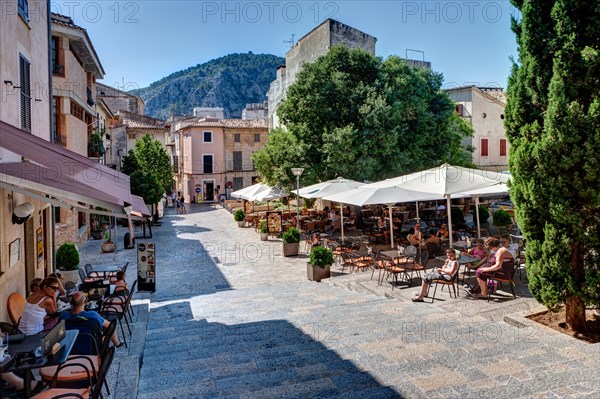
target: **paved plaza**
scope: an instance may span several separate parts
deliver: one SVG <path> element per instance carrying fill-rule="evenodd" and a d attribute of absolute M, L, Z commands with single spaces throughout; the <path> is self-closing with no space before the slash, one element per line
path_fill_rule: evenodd
<path fill-rule="evenodd" d="M 167 209 L 161 226 L 153 229 L 157 260 L 157 292 L 135 294 L 133 332 L 127 349 L 119 349 L 110 377 L 111 398 L 157 399 L 172 398 L 509 398 L 600 397 L 600 345 L 581 342 L 527 320 L 523 316 L 542 309 L 532 298 L 518 277 L 518 299 L 508 295 L 491 302 L 465 299 L 462 289 L 459 299 L 450 298 L 447 291 L 438 292 L 435 303 L 413 303 L 408 299 L 418 291 L 418 283 L 409 288 L 378 284 L 369 272 L 340 275 L 341 268 L 333 268 L 333 277 L 320 283 L 311 282 L 306 279 L 307 255 L 284 259 L 279 239 L 262 243 L 253 228 L 238 228 L 231 214 L 222 208 L 205 205 L 191 205 L 189 214 L 176 215 L 173 209 Z M 83 257 L 93 263 L 132 262 L 126 277 L 131 284 L 136 277 L 136 251 L 120 249 L 117 254 L 98 255 L 96 241 L 84 247 Z"/>

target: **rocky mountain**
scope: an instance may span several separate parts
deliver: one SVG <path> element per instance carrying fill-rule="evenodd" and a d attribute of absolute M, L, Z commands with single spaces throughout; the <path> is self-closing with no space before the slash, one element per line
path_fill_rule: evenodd
<path fill-rule="evenodd" d="M 223 107 L 226 117 L 241 117 L 241 112 L 247 103 L 256 103 L 265 101 L 270 82 L 275 79 L 277 66 L 285 63 L 285 59 L 274 55 L 246 53 L 247 54 L 231 54 L 172 74 L 144 88 L 133 90 L 132 94 L 140 96 L 145 102 L 145 113 L 155 118 L 166 119 L 172 115 L 192 115 L 194 107 Z"/>

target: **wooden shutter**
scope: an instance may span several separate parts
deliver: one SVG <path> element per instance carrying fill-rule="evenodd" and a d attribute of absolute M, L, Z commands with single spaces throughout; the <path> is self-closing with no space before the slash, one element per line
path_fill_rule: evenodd
<path fill-rule="evenodd" d="M 500 139 L 500 156 L 506 156 L 507 154 L 507 144 L 506 139 Z"/>
<path fill-rule="evenodd" d="M 482 138 L 481 141 L 481 156 L 488 156 L 488 139 L 486 138 Z"/>
<path fill-rule="evenodd" d="M 30 72 L 30 62 L 20 54 L 19 64 L 20 74 L 20 92 L 21 114 L 21 129 L 31 132 L 31 95 Z"/>

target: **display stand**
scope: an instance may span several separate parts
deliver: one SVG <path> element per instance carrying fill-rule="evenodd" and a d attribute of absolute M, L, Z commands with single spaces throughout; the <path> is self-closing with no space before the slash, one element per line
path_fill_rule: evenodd
<path fill-rule="evenodd" d="M 156 262 L 155 243 L 146 241 L 137 243 L 138 277 L 138 291 L 149 291 L 154 292 L 156 289 L 156 281 L 155 270 Z"/>

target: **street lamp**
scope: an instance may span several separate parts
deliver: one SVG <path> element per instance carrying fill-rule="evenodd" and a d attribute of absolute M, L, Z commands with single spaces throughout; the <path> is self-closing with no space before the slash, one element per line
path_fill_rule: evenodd
<path fill-rule="evenodd" d="M 304 168 L 291 168 L 291 170 L 294 176 L 296 176 L 297 184 L 297 229 L 300 230 L 299 209 L 300 205 L 299 188 L 299 181 L 300 177 L 304 170 Z"/>

